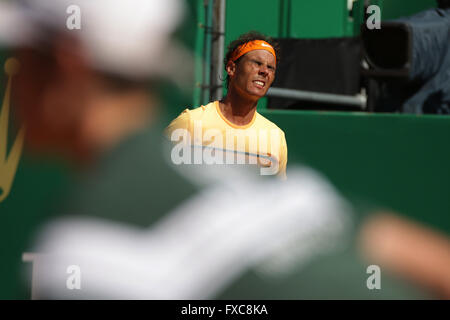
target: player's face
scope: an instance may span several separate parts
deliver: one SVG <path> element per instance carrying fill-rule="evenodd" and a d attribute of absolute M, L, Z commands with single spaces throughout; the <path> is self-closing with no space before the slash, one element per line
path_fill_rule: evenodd
<path fill-rule="evenodd" d="M 227 70 L 230 77 L 230 85 L 234 87 L 240 94 L 256 100 L 264 96 L 274 80 L 276 68 L 276 61 L 274 56 L 269 52 L 265 50 L 253 50 L 242 56 L 238 63 L 232 63 L 227 66 Z"/>

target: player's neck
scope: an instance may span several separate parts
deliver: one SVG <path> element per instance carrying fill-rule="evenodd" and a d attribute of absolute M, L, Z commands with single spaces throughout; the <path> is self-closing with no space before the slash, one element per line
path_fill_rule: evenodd
<path fill-rule="evenodd" d="M 231 89 L 224 98 L 219 102 L 219 106 L 220 110 L 226 119 L 233 123 L 233 124 L 241 126 L 249 124 L 253 119 L 255 114 L 257 105 L 257 101 L 245 98 L 233 92 Z"/>

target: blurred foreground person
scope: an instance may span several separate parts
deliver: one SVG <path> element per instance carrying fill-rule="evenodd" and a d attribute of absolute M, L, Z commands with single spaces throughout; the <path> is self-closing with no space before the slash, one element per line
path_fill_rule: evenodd
<path fill-rule="evenodd" d="M 289 181 L 264 180 L 245 171 L 227 170 L 222 181 L 202 187 L 185 177 L 193 175 L 177 169 L 165 158 L 156 120 L 157 94 L 144 84 L 167 72 L 160 69 L 167 54 L 170 36 L 178 21 L 180 9 L 176 1 L 139 1 L 139 5 L 122 1 L 78 1 L 84 16 L 82 29 L 74 32 L 65 29 L 65 1 L 29 0 L 26 6 L 14 6 L 8 16 L 19 20 L 23 29 L 16 29 L 15 46 L 21 68 L 13 97 L 28 128 L 27 144 L 37 150 L 48 150 L 83 165 L 83 173 L 58 218 L 47 223 L 39 232 L 28 256 L 33 262 L 32 297 L 56 299 L 142 299 L 273 298 L 415 298 L 424 296 L 422 292 L 384 277 L 382 291 L 370 291 L 366 285 L 366 266 L 356 253 L 352 210 L 325 178 L 307 168 L 292 169 Z"/>
<path fill-rule="evenodd" d="M 123 1 L 95 0 L 65 1 L 31 0 L 4 7 L 2 23 L 16 26 L 14 37 L 8 41 L 15 47 L 15 55 L 20 64 L 20 71 L 13 81 L 13 102 L 27 129 L 26 146 L 33 151 L 48 153 L 67 159 L 82 169 L 79 185 L 73 188 L 70 203 L 64 211 L 122 219 L 138 223 L 148 222 L 153 216 L 141 213 L 141 209 L 166 211 L 177 203 L 176 198 L 177 193 L 182 198 L 191 194 L 194 188 L 175 174 L 158 169 L 167 167 L 163 155 L 158 125 L 151 125 L 157 117 L 159 106 L 157 87 L 159 79 L 163 77 L 172 77 L 172 69 L 176 62 L 177 50 L 184 54 L 169 37 L 181 20 L 183 7 L 182 2 L 175 0 L 161 2 L 142 0 L 132 5 Z M 80 29 L 68 29 L 66 20 L 70 15 L 65 12 L 74 5 L 78 5 L 81 15 Z M 165 187 L 172 191 L 174 198 L 169 202 Z M 159 181 L 160 185 L 153 183 L 149 181 Z"/>
<path fill-rule="evenodd" d="M 369 219 L 362 228 L 360 234 L 360 245 L 367 258 L 377 262 L 382 266 L 402 277 L 410 279 L 416 283 L 433 291 L 437 297 L 450 300 L 450 237 L 420 224 L 400 217 L 391 213 L 381 212 L 379 214 Z"/>
<path fill-rule="evenodd" d="M 79 163 L 89 162 L 128 136 L 147 126 L 156 115 L 158 104 L 155 87 L 148 84 L 153 80 L 168 75 L 170 66 L 174 64 L 175 48 L 168 36 L 175 28 L 181 17 L 181 2 L 173 0 L 160 3 L 156 0 L 140 1 L 133 6 L 119 0 L 107 1 L 103 0 L 55 1 L 48 0 L 24 1 L 3 4 L 0 19 L 0 39 L 15 47 L 15 57 L 19 60 L 21 72 L 14 78 L 13 101 L 27 127 L 27 145 L 37 150 L 54 150 Z M 79 12 L 79 29 L 70 26 L 72 15 Z"/>
<path fill-rule="evenodd" d="M 156 121 L 159 111 L 158 87 L 161 78 L 181 78 L 186 73 L 177 61 L 186 61 L 186 52 L 169 37 L 183 18 L 183 2 L 176 0 L 165 1 L 141 0 L 128 3 L 121 0 L 87 0 L 71 1 L 31 0 L 0 4 L 0 43 L 13 50 L 15 60 L 10 60 L 19 70 L 12 80 L 12 102 L 20 121 L 26 128 L 25 146 L 29 151 L 63 158 L 77 168 L 75 174 L 77 181 L 58 214 L 76 214 L 82 216 L 92 216 L 144 226 L 154 221 L 159 213 L 167 212 L 183 200 L 196 192 L 197 188 L 173 170 L 163 157 L 162 130 Z M 76 12 L 80 13 L 80 29 L 68 29 L 69 12 Z"/>

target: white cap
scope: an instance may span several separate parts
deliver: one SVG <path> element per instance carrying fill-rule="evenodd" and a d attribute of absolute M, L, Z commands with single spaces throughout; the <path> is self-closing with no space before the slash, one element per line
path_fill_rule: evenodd
<path fill-rule="evenodd" d="M 32 45 L 38 41 L 46 40 L 53 33 L 48 31 L 66 32 L 75 36 L 81 41 L 89 62 L 93 68 L 133 77 L 144 77 L 166 72 L 168 56 L 173 56 L 170 36 L 181 20 L 184 7 L 181 0 L 22 0 L 0 3 L 0 44 L 11 46 Z M 69 30 L 67 22 L 74 13 L 73 8 L 80 8 L 81 18 L 80 29 Z"/>

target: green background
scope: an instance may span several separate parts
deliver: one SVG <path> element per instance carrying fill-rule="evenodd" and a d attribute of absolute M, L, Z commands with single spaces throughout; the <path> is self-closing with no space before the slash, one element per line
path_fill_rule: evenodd
<path fill-rule="evenodd" d="M 343 113 L 271 110 L 260 108 L 262 114 L 272 120 L 285 131 L 289 150 L 288 169 L 296 163 L 303 163 L 318 169 L 330 179 L 346 197 L 352 200 L 355 205 L 368 210 L 375 208 L 388 208 L 413 218 L 437 229 L 450 234 L 450 150 L 448 140 L 450 136 L 450 118 L 437 116 L 417 116 L 394 114 Z M 1 245 L 0 278 L 0 299 L 29 298 L 29 292 L 24 284 L 21 258 L 36 227 L 55 213 L 66 189 L 71 184 L 71 170 L 55 160 L 33 158 L 25 153 L 20 163 L 10 195 L 0 206 L 1 221 L 0 226 Z M 244 32 L 255 29 L 275 37 L 331 37 L 356 36 L 359 31 L 358 19 L 362 17 L 361 0 L 357 3 L 353 18 L 349 18 L 345 0 L 247 0 L 243 1 L 227 0 L 226 44 Z M 203 0 L 189 0 L 188 5 L 190 11 L 189 18 L 177 34 L 178 38 L 192 49 L 195 56 L 196 69 L 191 93 L 182 93 L 174 85 L 166 84 L 162 91 L 168 107 L 163 121 L 167 122 L 185 108 L 198 106 L 202 64 L 201 55 L 204 38 L 204 15 Z M 381 5 L 383 20 L 414 13 L 435 5 L 433 0 L 414 1 L 387 0 L 372 2 Z M 0 76 L 0 95 L 4 96 L 5 78 L 3 71 Z M 2 66 L 7 54 L 2 52 L 0 59 Z"/>

